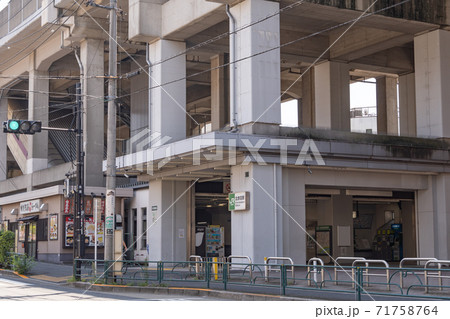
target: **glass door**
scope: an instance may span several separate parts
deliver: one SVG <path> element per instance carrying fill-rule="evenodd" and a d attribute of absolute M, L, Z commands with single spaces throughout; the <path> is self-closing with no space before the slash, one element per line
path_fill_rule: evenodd
<path fill-rule="evenodd" d="M 37 255 L 37 234 L 36 230 L 37 224 L 36 222 L 31 222 L 26 225 L 25 251 L 27 255 L 36 259 Z"/>

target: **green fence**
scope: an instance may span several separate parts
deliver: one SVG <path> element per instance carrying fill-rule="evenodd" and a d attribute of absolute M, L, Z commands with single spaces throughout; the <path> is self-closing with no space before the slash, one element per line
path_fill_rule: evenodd
<path fill-rule="evenodd" d="M 104 284 L 138 286 L 176 286 L 202 288 L 227 289 L 240 286 L 269 288 L 270 293 L 277 293 L 281 295 L 295 295 L 295 291 L 313 291 L 352 294 L 355 300 L 367 299 L 371 296 L 395 296 L 414 299 L 439 299 L 450 300 L 450 268 L 430 268 L 426 269 L 418 267 L 406 268 L 399 268 L 352 266 L 294 265 L 292 270 L 292 265 L 278 264 L 258 264 L 205 261 L 111 261 L 79 259 L 74 262 L 74 277 L 78 280 L 90 282 L 94 284 Z M 423 279 L 425 272 L 429 275 L 427 285 Z M 403 288 L 400 284 L 400 276 L 402 276 Z M 340 271 L 338 278 L 336 268 Z"/>

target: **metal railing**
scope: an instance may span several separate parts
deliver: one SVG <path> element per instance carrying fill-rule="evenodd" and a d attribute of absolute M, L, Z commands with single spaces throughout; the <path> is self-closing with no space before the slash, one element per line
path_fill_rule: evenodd
<path fill-rule="evenodd" d="M 355 260 L 352 264 L 353 267 L 358 264 L 364 263 L 366 267 L 365 269 L 368 270 L 364 273 L 364 277 L 366 277 L 366 281 L 362 284 L 366 283 L 368 287 L 370 283 L 369 278 L 371 276 L 386 276 L 386 281 L 388 289 L 389 291 L 390 289 L 390 281 L 389 270 L 389 266 L 387 262 L 383 260 Z M 369 273 L 369 270 L 368 265 L 370 264 L 383 264 L 385 267 L 386 275 L 374 273 Z M 355 281 L 355 278 L 353 278 L 353 281 Z"/>
<path fill-rule="evenodd" d="M 307 265 L 308 263 L 307 272 L 308 286 L 311 286 L 311 275 L 313 275 L 313 280 L 316 285 L 317 285 L 318 281 L 317 280 L 317 274 L 320 273 L 321 275 L 321 279 L 320 283 L 321 285 L 324 281 L 324 264 L 323 262 L 320 258 L 314 257 L 310 259 L 309 259 Z M 317 262 L 319 262 L 320 266 L 321 267 L 317 267 Z M 311 262 L 312 264 L 312 270 L 311 267 Z"/>
<path fill-rule="evenodd" d="M 402 270 L 405 263 L 416 262 L 416 263 L 419 262 L 423 261 L 427 262 L 431 260 L 438 260 L 435 258 L 430 258 L 432 257 L 428 258 L 404 258 L 400 261 L 399 268 Z M 401 270 L 400 273 L 400 287 L 403 288 L 404 288 L 403 279 L 407 276 L 408 272 L 409 271 L 405 271 Z M 415 275 L 420 274 L 424 274 L 425 276 L 425 271 L 421 272 L 420 271 L 418 272 L 413 271 L 412 274 Z"/>
<path fill-rule="evenodd" d="M 244 259 L 248 261 L 248 267 L 247 265 L 244 269 L 244 273 L 247 268 L 249 269 L 250 283 L 253 279 L 253 267 L 251 258 L 248 256 L 235 255 L 231 255 L 226 258 L 226 261 L 228 265 L 229 265 L 228 270 L 231 274 L 232 268 L 232 260 L 235 259 Z"/>
<path fill-rule="evenodd" d="M 119 262 L 98 260 L 97 261 L 99 271 L 96 277 L 94 270 L 95 260 L 82 259 L 75 263 L 79 268 L 73 268 L 74 275 L 81 275 L 76 279 L 99 284 L 138 286 L 156 286 L 160 285 L 182 287 L 226 289 L 231 285 L 235 291 L 239 287 L 248 291 L 248 287 L 258 287 L 258 290 L 272 294 L 279 288 L 279 294 L 292 296 L 305 295 L 305 291 L 318 292 L 325 298 L 328 293 L 349 294 L 354 295 L 356 300 L 361 300 L 368 295 L 391 296 L 400 296 L 404 298 L 439 299 L 450 300 L 450 294 L 436 293 L 427 288 L 445 288 L 450 290 L 450 286 L 445 286 L 443 281 L 438 285 L 431 285 L 428 281 L 424 283 L 419 283 L 413 278 L 404 278 L 403 287 L 398 283 L 399 277 L 394 275 L 402 272 L 425 271 L 430 275 L 436 272 L 436 268 L 430 268 L 432 262 L 450 265 L 450 261 L 430 261 L 426 268 L 406 268 L 402 263 L 402 268 L 388 267 L 373 267 L 369 265 L 378 263 L 384 266 L 388 265 L 385 261 L 375 260 L 363 260 L 353 261 L 352 266 L 346 267 L 353 272 L 354 285 L 327 285 L 326 282 L 336 282 L 331 274 L 342 266 L 326 266 L 319 260 L 310 260 L 308 264 L 298 265 L 291 263 L 285 264 L 265 263 L 261 264 L 253 263 L 249 264 L 246 257 L 246 263 L 232 262 L 233 258 L 223 261 L 213 261 L 201 259 L 197 256 L 193 256 L 187 261 L 134 261 L 126 260 L 120 261 L 121 268 L 113 266 Z M 440 279 L 450 278 L 450 268 L 438 268 Z M 249 265 L 253 266 L 252 280 L 248 280 L 248 271 L 245 269 L 242 276 L 237 270 L 244 269 Z M 270 266 L 272 273 L 267 274 L 262 269 Z M 371 277 L 370 284 L 368 279 L 367 275 Z M 333 299 L 333 294 L 327 297 Z M 317 283 L 311 286 L 312 281 Z M 191 271 L 197 267 L 195 272 Z M 255 271 L 260 268 L 260 272 Z"/>
<path fill-rule="evenodd" d="M 450 279 L 450 276 L 448 276 L 442 275 L 442 270 L 441 266 L 444 265 L 450 265 L 450 260 L 430 260 L 428 261 L 427 261 L 424 268 L 425 291 L 427 294 L 429 290 L 429 286 L 428 284 L 429 278 L 437 278 L 438 280 L 438 286 L 439 290 L 442 290 L 443 286 L 443 278 Z M 437 270 L 438 269 L 437 273 L 429 273 L 428 266 L 432 264 L 437 264 L 438 266 Z"/>
<path fill-rule="evenodd" d="M 354 269 L 352 266 L 350 270 L 346 270 L 346 268 L 348 269 L 349 267 L 342 266 L 338 261 L 350 261 L 352 262 L 356 260 L 366 260 L 365 258 L 361 257 L 337 257 L 334 261 L 334 266 L 336 267 L 334 270 L 334 276 L 335 284 L 338 285 L 338 272 L 343 272 L 347 274 L 349 277 L 351 273 L 352 283 L 352 287 L 354 287 Z"/>
<path fill-rule="evenodd" d="M 286 271 L 290 271 L 292 274 L 293 279 L 295 276 L 294 263 L 292 259 L 288 257 L 265 257 L 264 259 L 265 265 L 264 267 L 265 271 L 265 275 L 266 281 L 269 281 L 269 277 L 270 271 L 274 270 L 272 268 L 274 264 L 270 264 L 269 262 L 270 260 L 283 261 L 287 261 L 289 262 L 291 266 L 288 266 L 292 269 Z"/>

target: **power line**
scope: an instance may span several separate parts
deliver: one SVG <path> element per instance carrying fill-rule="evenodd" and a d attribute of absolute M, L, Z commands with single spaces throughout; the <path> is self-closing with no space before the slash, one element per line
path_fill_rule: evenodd
<path fill-rule="evenodd" d="M 164 86 L 172 84 L 183 80 L 187 80 L 194 77 L 222 68 L 232 65 L 236 63 L 241 62 L 254 57 L 288 46 L 293 44 L 316 36 L 339 28 L 347 25 L 353 23 L 359 19 L 360 20 L 371 16 L 406 3 L 412 0 L 404 0 L 404 1 L 397 3 L 381 9 L 374 12 L 368 13 L 364 15 L 360 18 L 356 18 L 339 24 L 296 39 L 272 48 L 244 57 L 233 62 L 228 62 L 223 64 L 216 67 L 194 73 L 190 75 L 161 84 L 146 88 L 135 91 L 129 94 L 127 94 L 117 97 L 120 98 L 130 96 L 130 95 L 158 88 Z"/>
<path fill-rule="evenodd" d="M 44 29 L 43 33 L 40 35 L 29 44 L 25 47 L 20 50 L 13 56 L 6 60 L 1 62 L 0 65 L 1 66 L 16 58 L 18 55 L 28 49 L 36 42 L 49 30 L 54 26 L 54 22 L 58 21 L 59 18 L 54 19 L 51 24 L 47 25 Z M 70 17 L 76 13 L 76 11 L 71 12 L 62 23 L 58 25 L 55 31 L 59 30 L 64 23 L 67 22 Z M 53 36 L 54 32 L 53 32 L 43 40 L 40 44 L 36 46 L 33 50 L 35 50 L 41 46 L 44 43 L 52 36 Z M 63 15 L 67 12 L 73 7 L 76 6 L 74 2 L 69 9 L 65 9 L 63 13 Z M 17 63 L 28 57 L 28 55 L 26 55 L 14 63 Z M 81 8 L 81 6 L 85 0 L 81 0 L 81 3 L 77 5 Z"/>

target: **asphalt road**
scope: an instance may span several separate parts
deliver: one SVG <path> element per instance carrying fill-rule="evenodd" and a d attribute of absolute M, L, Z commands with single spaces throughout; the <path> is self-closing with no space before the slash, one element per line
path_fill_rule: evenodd
<path fill-rule="evenodd" d="M 39 280 L 29 279 L 4 278 L 0 277 L 0 301 L 74 301 L 81 300 L 104 301 L 109 301 L 120 300 L 125 301 L 130 300 L 134 301 L 138 300 L 145 301 L 216 301 L 225 300 L 216 298 L 195 296 L 182 296 L 178 297 L 173 295 L 158 295 L 147 293 L 129 293 L 97 292 L 85 291 L 76 288 L 60 285 Z"/>

